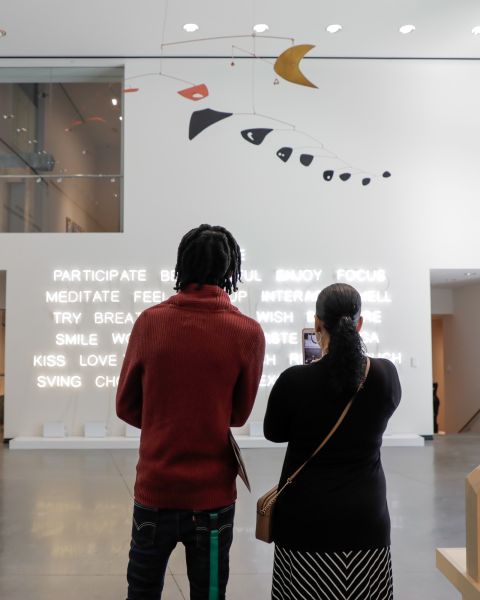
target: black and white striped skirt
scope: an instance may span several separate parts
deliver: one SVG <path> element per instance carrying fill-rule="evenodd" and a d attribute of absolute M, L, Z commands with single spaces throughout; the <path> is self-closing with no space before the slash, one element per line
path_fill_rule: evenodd
<path fill-rule="evenodd" d="M 275 551 L 272 591 L 272 600 L 393 600 L 393 589 L 390 547 L 344 552 L 312 552 L 288 550 L 277 545 Z"/>

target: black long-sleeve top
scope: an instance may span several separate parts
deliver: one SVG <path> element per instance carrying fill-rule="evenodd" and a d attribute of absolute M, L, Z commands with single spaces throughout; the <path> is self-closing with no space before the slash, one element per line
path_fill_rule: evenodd
<path fill-rule="evenodd" d="M 286 548 L 307 551 L 344 551 L 383 547 L 390 544 L 390 521 L 386 497 L 386 485 L 380 454 L 383 433 L 401 398 L 401 387 L 395 366 L 386 359 L 371 359 L 371 366 L 362 390 L 357 395 L 349 412 L 340 427 L 319 453 L 305 468 L 277 500 L 274 516 L 274 542 Z M 309 457 L 335 424 L 350 398 L 340 398 L 333 391 L 329 382 L 329 358 L 327 354 L 321 361 L 307 365 L 292 367 L 283 372 L 271 390 L 264 423 L 264 437 L 274 442 L 289 442 L 280 479 L 279 486 Z"/>

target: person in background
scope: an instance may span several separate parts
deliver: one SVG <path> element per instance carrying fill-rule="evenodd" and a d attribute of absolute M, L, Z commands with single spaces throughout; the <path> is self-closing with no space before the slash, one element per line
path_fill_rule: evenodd
<path fill-rule="evenodd" d="M 241 277 L 241 258 L 239 246 L 229 231 L 222 227 L 204 224 L 188 232 L 179 245 L 175 272 L 177 293 L 164 302 L 146 310 L 139 316 L 133 328 L 122 367 L 116 399 L 118 416 L 130 425 L 141 428 L 140 448 L 134 494 L 132 537 L 127 574 L 129 600 L 157 600 L 161 597 L 168 558 L 179 541 L 185 545 L 191 600 L 224 599 L 229 573 L 229 550 L 232 542 L 237 465 L 229 439 L 230 426 L 243 426 L 251 413 L 263 368 L 265 341 L 261 326 L 231 304 L 229 294 L 236 290 Z"/>
<path fill-rule="evenodd" d="M 264 422 L 265 437 L 274 442 L 289 442 L 280 479 L 279 489 L 296 469 L 307 460 L 331 430 L 349 401 L 354 398 L 353 403 L 343 422 L 316 457 L 311 460 L 277 500 L 273 522 L 275 549 L 272 595 L 273 600 L 297 599 L 392 600 L 393 592 L 390 546 L 390 522 L 386 496 L 386 485 L 380 454 L 383 433 L 401 398 L 401 389 L 395 365 L 384 359 L 368 359 L 359 333 L 362 326 L 361 297 L 354 288 L 346 284 L 337 283 L 326 288 L 319 294 L 316 305 L 315 330 L 324 357 L 308 365 L 294 366 L 283 372 L 271 390 Z"/>
<path fill-rule="evenodd" d="M 438 416 L 440 404 L 440 400 L 437 393 L 438 391 L 438 383 L 434 381 L 433 386 L 433 402 L 434 424 L 434 433 L 438 433 Z"/>

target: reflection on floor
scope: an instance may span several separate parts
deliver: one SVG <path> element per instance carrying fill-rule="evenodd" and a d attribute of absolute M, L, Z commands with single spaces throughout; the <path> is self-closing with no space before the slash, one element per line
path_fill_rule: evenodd
<path fill-rule="evenodd" d="M 125 597 L 125 574 L 130 532 L 132 492 L 136 460 L 136 451 L 11 451 L 0 448 L 0 597 L 10 600 L 103 599 L 120 600 Z M 444 436 L 422 448 L 384 448 L 383 457 L 389 488 L 389 501 L 392 520 L 395 600 L 451 600 L 461 597 L 435 569 L 435 547 L 464 546 L 464 476 L 480 463 L 480 435 Z M 244 451 L 254 493 L 250 497 L 240 485 L 228 596 L 229 600 L 259 600 L 269 598 L 273 547 L 254 540 L 253 532 L 256 498 L 276 481 L 284 450 L 254 449 Z M 178 547 L 171 560 L 163 599 L 170 600 L 188 598 L 188 584 L 182 550 Z"/>

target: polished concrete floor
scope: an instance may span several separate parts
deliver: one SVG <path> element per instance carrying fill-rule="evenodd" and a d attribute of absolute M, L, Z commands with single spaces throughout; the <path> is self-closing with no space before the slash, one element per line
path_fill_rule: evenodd
<path fill-rule="evenodd" d="M 125 574 L 130 532 L 132 495 L 136 460 L 136 451 L 13 451 L 3 448 L 0 453 L 0 598 L 7 600 L 78 600 L 83 599 L 121 600 L 125 598 Z M 464 476 L 480 462 L 480 436 L 464 436 L 441 437 L 423 448 L 384 448 L 383 460 L 388 482 L 389 501 L 392 520 L 392 545 L 396 600 L 452 600 L 460 598 L 454 589 L 435 569 L 435 547 L 464 547 Z M 250 496 L 240 484 L 234 540 L 231 556 L 231 574 L 227 597 L 231 600 L 269 599 L 273 548 L 254 540 L 255 499 L 276 481 L 284 450 L 260 449 L 244 451 L 254 493 Z M 188 584 L 182 550 L 178 547 L 171 560 L 163 599 L 170 600 L 188 598 Z"/>

